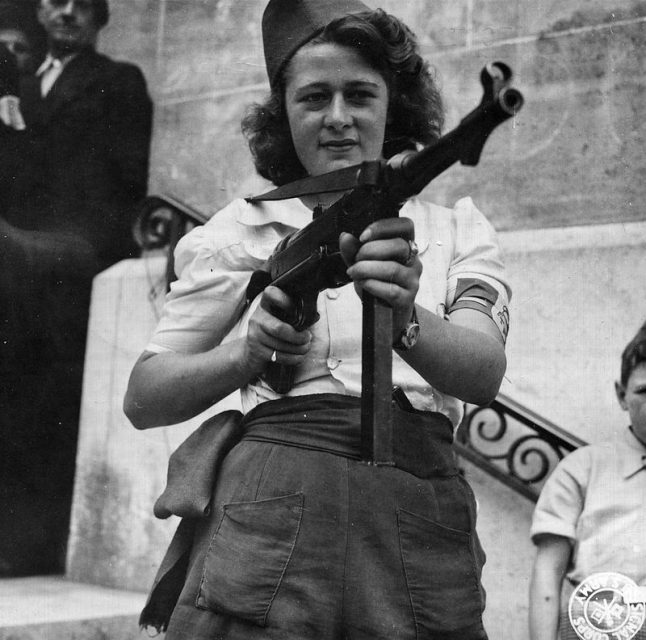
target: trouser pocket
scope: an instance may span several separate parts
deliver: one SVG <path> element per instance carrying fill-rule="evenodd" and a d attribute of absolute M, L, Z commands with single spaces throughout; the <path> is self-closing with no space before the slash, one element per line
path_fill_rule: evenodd
<path fill-rule="evenodd" d="M 484 600 L 480 584 L 481 565 L 474 553 L 474 542 L 471 533 L 447 527 L 405 510 L 398 510 L 398 519 L 401 553 L 416 626 L 417 638 L 439 638 L 443 640 L 486 639 L 481 620 Z"/>
<path fill-rule="evenodd" d="M 303 508 L 303 494 L 298 493 L 276 498 L 251 502 L 230 503 L 224 506 L 221 522 L 211 541 L 205 560 L 202 577 L 197 597 L 196 606 L 250 621 L 264 627 L 266 619 L 292 554 L 300 526 Z"/>

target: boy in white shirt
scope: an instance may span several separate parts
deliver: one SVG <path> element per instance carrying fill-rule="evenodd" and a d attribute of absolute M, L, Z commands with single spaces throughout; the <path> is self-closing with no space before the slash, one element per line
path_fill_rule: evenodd
<path fill-rule="evenodd" d="M 573 628 L 568 611 L 568 600 L 572 590 L 592 575 L 604 572 L 617 573 L 641 586 L 646 585 L 646 414 L 646 322 L 622 353 L 620 381 L 614 383 L 621 408 L 629 413 L 630 425 L 621 438 L 583 447 L 569 455 L 561 462 L 545 484 L 535 509 L 530 535 L 537 549 L 530 589 L 530 640 L 575 640 L 580 637 Z M 604 638 L 646 638 L 643 622 L 644 602 L 635 604 L 631 622 L 631 609 L 619 598 L 605 614 L 597 617 L 599 624 L 597 628 L 592 609 L 580 620 L 585 628 L 602 633 Z"/>

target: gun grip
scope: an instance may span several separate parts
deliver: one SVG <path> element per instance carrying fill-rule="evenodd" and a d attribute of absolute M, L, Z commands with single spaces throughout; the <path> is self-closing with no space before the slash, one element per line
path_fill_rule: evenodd
<path fill-rule="evenodd" d="M 285 394 L 290 391 L 293 386 L 296 372 L 296 367 L 279 363 L 270 362 L 266 368 L 264 378 L 267 383 L 276 393 Z"/>
<path fill-rule="evenodd" d="M 319 317 L 316 306 L 318 292 L 315 291 L 308 295 L 294 295 L 294 307 L 286 313 L 278 309 L 272 309 L 273 314 L 284 321 L 289 323 L 295 328 L 300 331 L 318 321 Z M 294 384 L 296 370 L 295 366 L 269 362 L 265 371 L 264 378 L 268 385 L 276 392 L 280 394 L 285 394 L 290 391 Z"/>

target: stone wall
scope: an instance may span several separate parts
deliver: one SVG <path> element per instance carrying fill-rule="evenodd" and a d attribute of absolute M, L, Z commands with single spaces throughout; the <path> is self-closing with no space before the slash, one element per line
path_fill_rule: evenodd
<path fill-rule="evenodd" d="M 435 68 L 446 99 L 448 129 L 480 101 L 479 71 L 487 62 L 500 59 L 510 65 L 527 102 L 517 118 L 494 133 L 477 168 L 455 167 L 427 188 L 428 197 L 448 205 L 468 192 L 500 230 L 555 227 L 645 219 L 642 204 L 646 182 L 641 154 L 645 140 L 644 110 L 646 103 L 644 88 L 646 57 L 640 54 L 645 44 L 646 2 L 635 0 L 546 0 L 538 3 L 528 0 L 439 0 L 430 4 L 424 0 L 366 0 L 369 6 L 380 6 L 401 17 L 416 30 L 424 54 Z M 255 177 L 238 126 L 246 104 L 264 97 L 266 90 L 259 26 L 264 0 L 112 0 L 113 19 L 101 38 L 102 50 L 138 62 L 146 73 L 157 106 L 150 191 L 172 193 L 205 211 L 215 211 L 235 196 L 256 191 L 263 183 Z"/>
<path fill-rule="evenodd" d="M 153 504 L 165 487 L 167 463 L 171 452 L 206 418 L 206 414 L 181 425 L 140 432 L 135 430 L 123 413 L 122 406 L 130 371 L 146 345 L 159 315 L 165 289 L 165 256 L 147 254 L 143 259 L 122 261 L 95 278 L 88 336 L 71 527 L 68 545 L 67 574 L 71 579 L 110 587 L 144 591 L 150 587 L 157 567 L 178 523 L 175 517 L 165 521 L 154 519 L 152 511 Z M 220 408 L 237 407 L 234 397 Z M 207 415 L 215 413 L 219 408 L 214 406 Z"/>
<path fill-rule="evenodd" d="M 506 254 L 507 272 L 515 294 L 512 300 L 513 320 L 507 346 L 508 368 L 502 389 L 506 394 L 588 442 L 600 441 L 628 426 L 627 416 L 621 412 L 615 396 L 614 383 L 619 377 L 621 351 L 646 319 L 646 246 L 646 222 L 629 223 L 501 233 L 501 242 Z"/>

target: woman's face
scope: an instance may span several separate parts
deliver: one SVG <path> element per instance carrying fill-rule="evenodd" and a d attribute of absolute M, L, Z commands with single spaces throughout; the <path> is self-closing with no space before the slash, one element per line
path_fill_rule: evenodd
<path fill-rule="evenodd" d="M 285 103 L 288 120 L 296 153 L 309 175 L 318 175 L 362 162 L 381 158 L 388 112 L 388 89 L 381 74 L 368 65 L 355 49 L 331 43 L 307 45 L 298 50 L 291 60 L 286 71 Z"/>

